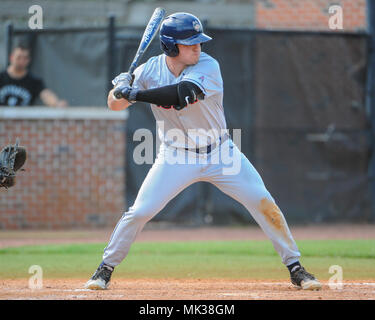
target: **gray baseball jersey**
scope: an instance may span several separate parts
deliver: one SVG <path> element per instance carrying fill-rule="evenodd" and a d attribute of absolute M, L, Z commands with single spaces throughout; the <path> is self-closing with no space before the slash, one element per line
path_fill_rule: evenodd
<path fill-rule="evenodd" d="M 172 143 L 176 147 L 188 147 L 190 148 L 203 147 L 218 140 L 226 128 L 226 123 L 223 106 L 223 83 L 218 62 L 213 58 L 207 54 L 202 52 L 199 60 L 197 64 L 184 69 L 180 76 L 176 77 L 169 71 L 166 62 L 166 55 L 164 54 L 150 58 L 147 62 L 137 68 L 134 73 L 135 77 L 133 87 L 144 90 L 175 84 L 181 81 L 189 81 L 199 86 L 205 95 L 204 99 L 188 106 L 179 111 L 173 108 L 167 108 L 151 104 L 152 111 L 158 123 L 162 122 L 164 126 L 163 130 L 158 127 L 158 132 L 160 140 L 168 144 Z M 164 133 L 168 132 L 172 129 L 178 129 L 183 135 L 176 135 L 174 141 Z"/>

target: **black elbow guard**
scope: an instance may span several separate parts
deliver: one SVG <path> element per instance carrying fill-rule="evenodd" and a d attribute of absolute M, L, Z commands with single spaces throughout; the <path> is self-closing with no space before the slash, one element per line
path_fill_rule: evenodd
<path fill-rule="evenodd" d="M 187 106 L 188 104 L 192 104 L 198 101 L 198 100 L 202 100 L 204 99 L 204 95 L 202 91 L 198 86 L 193 83 L 189 81 L 183 81 L 179 83 L 178 82 L 177 88 L 179 104 L 178 106 L 175 106 L 175 109 L 180 110 Z"/>

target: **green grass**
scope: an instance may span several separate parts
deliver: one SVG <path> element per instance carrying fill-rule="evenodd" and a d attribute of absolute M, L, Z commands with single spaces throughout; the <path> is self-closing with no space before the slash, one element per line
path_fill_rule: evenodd
<path fill-rule="evenodd" d="M 116 277 L 133 278 L 194 278 L 253 279 L 286 279 L 288 274 L 270 241 L 209 241 L 205 242 L 176 242 L 134 243 L 128 256 L 115 270 Z M 44 278 L 86 278 L 91 276 L 101 259 L 105 243 L 92 244 L 28 246 L 0 249 L 0 279 L 19 278 L 29 278 L 28 270 L 31 265 L 40 265 L 43 269 Z M 333 275 L 328 273 L 330 265 L 340 265 L 344 272 L 344 279 L 375 279 L 375 240 L 306 240 L 297 242 L 302 255 L 301 261 L 307 269 L 323 280 L 329 279 Z"/>

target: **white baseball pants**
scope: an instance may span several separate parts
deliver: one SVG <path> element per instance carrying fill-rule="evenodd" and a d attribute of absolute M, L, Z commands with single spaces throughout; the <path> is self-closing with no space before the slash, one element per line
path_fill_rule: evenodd
<path fill-rule="evenodd" d="M 228 195 L 239 202 L 246 208 L 268 237 L 285 265 L 289 265 L 299 260 L 300 254 L 283 215 L 265 186 L 259 174 L 246 157 L 229 138 L 222 145 L 217 147 L 208 154 L 198 154 L 191 151 L 179 150 L 162 144 L 155 162 L 146 177 L 139 191 L 133 206 L 128 209 L 119 220 L 104 251 L 103 262 L 113 267 L 121 263 L 128 253 L 131 245 L 143 228 L 145 224 L 164 208 L 170 200 L 191 184 L 202 181 L 211 183 Z"/>

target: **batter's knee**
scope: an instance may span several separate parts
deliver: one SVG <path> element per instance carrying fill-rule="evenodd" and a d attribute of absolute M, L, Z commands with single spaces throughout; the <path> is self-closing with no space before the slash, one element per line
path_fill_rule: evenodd
<path fill-rule="evenodd" d="M 264 202 L 264 199 L 270 200 L 268 201 L 274 202 L 274 200 L 270 193 L 263 184 L 261 185 L 256 186 L 258 187 L 249 188 L 248 190 L 244 191 L 244 194 L 240 196 L 241 198 L 240 202 L 244 204 L 245 206 L 250 208 L 253 207 L 258 207 L 263 200 Z"/>
<path fill-rule="evenodd" d="M 125 213 L 126 218 L 136 221 L 142 222 L 144 223 L 152 219 L 153 216 L 157 213 L 153 208 L 147 207 L 131 207 L 128 212 Z"/>

